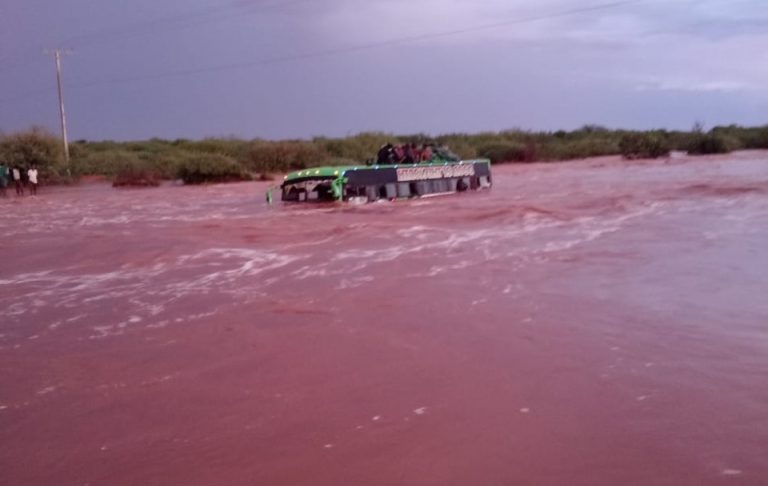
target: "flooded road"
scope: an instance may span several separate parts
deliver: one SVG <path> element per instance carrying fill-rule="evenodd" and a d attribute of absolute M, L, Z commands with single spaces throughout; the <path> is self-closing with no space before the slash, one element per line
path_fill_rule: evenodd
<path fill-rule="evenodd" d="M 422 200 L 352 207 L 263 205 L 264 183 L 126 190 L 96 184 L 40 192 L 39 198 L 0 201 L 0 483 L 18 485 L 584 485 L 768 485 L 768 152 L 743 152 L 728 156 L 631 163 L 608 158 L 561 164 L 495 167 L 493 191 Z"/>

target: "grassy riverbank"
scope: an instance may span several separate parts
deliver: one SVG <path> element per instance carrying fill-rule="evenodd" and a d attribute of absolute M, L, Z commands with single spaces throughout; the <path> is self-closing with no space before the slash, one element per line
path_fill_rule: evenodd
<path fill-rule="evenodd" d="M 130 185 L 134 180 L 143 185 L 152 185 L 161 180 L 181 178 L 189 183 L 241 180 L 318 165 L 358 163 L 374 156 L 383 143 L 433 143 L 446 145 L 463 158 L 488 157 L 495 163 L 549 161 L 560 161 L 594 156 L 622 154 L 629 158 L 661 157 L 673 150 L 687 151 L 692 154 L 723 153 L 737 149 L 768 149 L 768 126 L 751 128 L 738 126 L 716 127 L 706 132 L 697 126 L 692 131 L 637 131 L 613 130 L 597 126 L 585 126 L 573 131 L 537 132 L 517 130 L 471 134 L 456 133 L 432 137 L 421 134 L 399 135 L 380 133 L 364 133 L 344 138 L 317 137 L 309 140 L 292 140 L 270 141 L 258 139 L 210 138 L 199 140 L 169 140 L 155 139 L 126 142 L 77 140 L 70 144 L 71 162 L 69 170 L 74 178 L 85 175 L 100 175 L 108 177 L 120 184 Z M 38 127 L 20 132 L 0 135 L 0 162 L 23 167 L 38 165 L 44 181 L 60 182 L 67 180 L 67 168 L 64 163 L 59 141 L 54 135 Z"/>

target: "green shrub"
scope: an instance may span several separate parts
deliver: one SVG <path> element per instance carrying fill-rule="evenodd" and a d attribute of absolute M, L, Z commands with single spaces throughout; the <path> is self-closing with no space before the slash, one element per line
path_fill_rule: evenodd
<path fill-rule="evenodd" d="M 0 160 L 10 166 L 17 166 L 25 170 L 33 166 L 37 166 L 41 183 L 61 183 L 70 181 L 69 167 L 65 164 L 61 142 L 53 135 L 42 128 L 34 127 L 25 131 L 0 136 Z"/>
<path fill-rule="evenodd" d="M 768 149 L 768 126 L 754 129 L 752 134 L 749 138 L 748 144 L 745 145 L 745 148 L 756 149 Z"/>
<path fill-rule="evenodd" d="M 610 155 L 614 155 L 619 153 L 618 142 L 618 138 L 614 137 L 600 137 L 589 136 L 581 138 L 569 137 L 564 140 L 554 138 L 548 139 L 541 143 L 539 149 L 541 160 L 560 161 L 565 160 L 580 159 L 590 157 Z"/>
<path fill-rule="evenodd" d="M 735 125 L 720 127 L 714 127 L 711 133 L 725 137 L 726 141 L 736 148 L 753 149 L 768 149 L 768 126 L 748 128 Z"/>
<path fill-rule="evenodd" d="M 190 156 L 181 162 L 177 169 L 177 177 L 182 180 L 187 184 L 198 184 L 216 182 L 231 182 L 236 181 L 249 180 L 250 176 L 238 162 L 231 158 L 220 154 L 196 154 Z"/>
<path fill-rule="evenodd" d="M 113 180 L 113 187 L 136 186 L 142 187 L 153 186 L 158 186 L 162 177 L 161 173 L 153 163 L 143 160 L 132 154 L 121 161 L 116 169 L 116 173 Z"/>
<path fill-rule="evenodd" d="M 497 142 L 492 142 L 481 146 L 476 150 L 479 157 L 490 159 L 492 163 L 515 162 L 522 162 L 526 161 L 526 146 L 522 143 L 506 141 L 501 141 Z"/>
<path fill-rule="evenodd" d="M 84 151 L 73 158 L 73 168 L 78 174 L 87 175 L 102 175 L 110 177 L 114 177 L 123 165 L 139 160 L 139 154 L 125 150 L 115 149 L 117 150 L 93 151 Z"/>
<path fill-rule="evenodd" d="M 716 133 L 712 132 L 708 133 L 696 133 L 691 139 L 688 145 L 687 150 L 690 155 L 720 154 L 729 153 L 737 148 L 738 142 L 730 137 Z"/>
<path fill-rule="evenodd" d="M 438 137 L 436 140 L 439 145 L 445 145 L 453 152 L 459 156 L 463 160 L 474 159 L 478 157 L 478 149 L 465 139 L 456 139 L 452 140 L 448 137 Z"/>
<path fill-rule="evenodd" d="M 160 152 L 144 152 L 137 150 L 126 150 L 124 145 L 103 144 L 99 142 L 81 151 L 77 158 L 73 158 L 73 168 L 80 175 L 102 175 L 114 179 L 121 170 L 127 165 L 139 163 L 161 179 L 174 179 L 178 171 L 178 166 L 186 159 L 194 155 L 194 154 L 178 149 L 165 150 Z"/>
<path fill-rule="evenodd" d="M 248 169 L 258 172 L 271 172 L 297 170 L 319 165 L 324 165 L 328 159 L 328 155 L 323 148 L 311 142 L 292 141 L 278 142 L 259 142 L 253 142 L 243 162 Z"/>
<path fill-rule="evenodd" d="M 652 159 L 662 157 L 669 155 L 670 149 L 669 143 L 663 134 L 656 132 L 633 132 L 623 135 L 619 142 L 619 148 L 621 153 L 625 158 L 630 159 L 650 158 Z"/>

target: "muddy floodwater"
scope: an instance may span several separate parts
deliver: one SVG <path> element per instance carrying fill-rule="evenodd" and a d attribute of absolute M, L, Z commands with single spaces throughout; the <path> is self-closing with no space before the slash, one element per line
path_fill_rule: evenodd
<path fill-rule="evenodd" d="M 495 167 L 492 191 L 420 200 L 359 206 L 265 206 L 264 183 L 120 190 L 99 184 L 41 190 L 38 198 L 0 200 L 0 483 L 10 485 L 374 485 L 679 486 L 768 484 L 768 152 L 742 152 L 727 156 L 631 162 L 608 158 L 567 163 Z"/>

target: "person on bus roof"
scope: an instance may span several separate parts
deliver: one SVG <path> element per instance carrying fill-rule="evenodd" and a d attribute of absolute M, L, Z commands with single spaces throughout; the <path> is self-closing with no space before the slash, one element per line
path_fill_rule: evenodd
<path fill-rule="evenodd" d="M 394 155 L 395 163 L 399 164 L 403 163 L 403 162 L 405 158 L 405 153 L 404 149 L 402 145 L 399 144 L 394 147 Z"/>
<path fill-rule="evenodd" d="M 423 149 L 421 152 L 421 161 L 424 162 L 428 162 L 432 159 L 433 155 L 431 144 L 425 144 Z"/>
<path fill-rule="evenodd" d="M 381 146 L 377 154 L 377 164 L 382 165 L 388 164 L 390 160 L 390 156 L 392 151 L 392 144 L 388 143 Z"/>
<path fill-rule="evenodd" d="M 405 154 L 404 159 L 404 163 L 409 164 L 413 164 L 417 161 L 415 151 L 416 153 L 416 148 L 414 143 L 410 143 L 405 145 L 405 149 L 404 150 Z"/>

